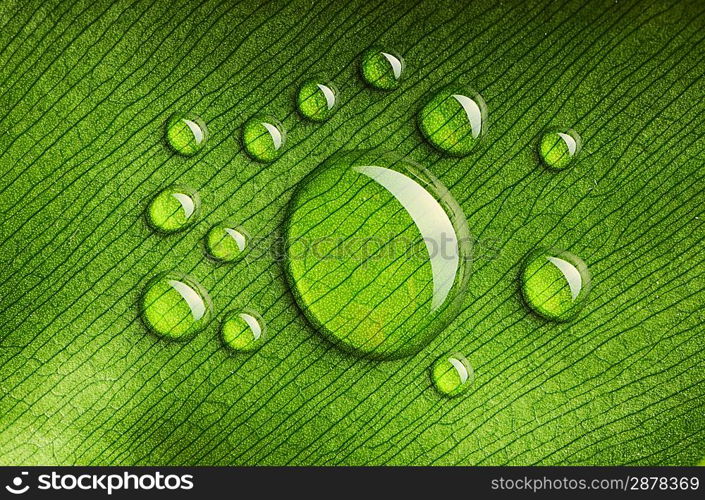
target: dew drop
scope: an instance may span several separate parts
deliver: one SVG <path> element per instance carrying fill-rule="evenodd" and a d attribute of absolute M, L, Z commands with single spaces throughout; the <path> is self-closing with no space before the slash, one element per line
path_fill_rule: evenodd
<path fill-rule="evenodd" d="M 195 190 L 187 187 L 179 186 L 172 186 L 158 193 L 149 203 L 146 215 L 148 224 L 154 229 L 160 232 L 167 233 L 171 233 L 179 231 L 193 224 L 197 219 L 200 212 L 200 198 Z"/>
<path fill-rule="evenodd" d="M 487 126 L 487 107 L 482 97 L 478 94 L 467 89 L 455 87 L 447 87 L 439 92 L 424 105 L 420 112 L 418 122 L 421 132 L 431 145 L 440 151 L 453 156 L 464 156 L 470 153 L 484 134 Z"/>
<path fill-rule="evenodd" d="M 265 162 L 270 162 L 281 156 L 286 139 L 286 134 L 283 125 L 275 117 L 256 117 L 247 121 L 243 127 L 243 144 L 245 149 L 249 156 L 255 160 Z"/>
<path fill-rule="evenodd" d="M 194 155 L 202 149 L 207 141 L 208 135 L 206 124 L 198 115 L 190 114 L 178 113 L 171 116 L 167 122 L 166 127 L 166 138 L 168 143 L 173 150 L 181 155 L 190 156 Z"/>
<path fill-rule="evenodd" d="M 591 279 L 587 266 L 579 257 L 562 250 L 540 249 L 529 253 L 522 266 L 520 277 L 521 289 L 525 303 L 537 314 L 550 320 L 563 321 L 571 319 L 583 305 L 591 287 Z"/>
<path fill-rule="evenodd" d="M 330 83 L 323 83 L 313 80 L 309 80 L 303 84 L 299 90 L 297 97 L 297 104 L 300 114 L 311 121 L 324 121 L 332 116 L 338 103 L 338 93 L 335 87 Z"/>
<path fill-rule="evenodd" d="M 453 353 L 440 358 L 432 365 L 431 374 L 432 381 L 437 390 L 442 394 L 449 397 L 457 396 L 466 391 L 472 384 L 474 380 L 474 371 L 468 360 L 461 353 Z"/>
<path fill-rule="evenodd" d="M 581 139 L 578 133 L 572 129 L 551 130 L 542 135 L 539 145 L 539 156 L 544 165 L 555 170 L 561 170 L 570 166 L 580 151 L 581 147 Z"/>
<path fill-rule="evenodd" d="M 205 239 L 206 250 L 209 256 L 216 260 L 223 262 L 232 262 L 238 260 L 243 256 L 248 244 L 249 239 L 244 231 L 236 225 L 226 221 L 213 226 L 208 232 Z"/>
<path fill-rule="evenodd" d="M 173 340 L 188 340 L 206 325 L 212 316 L 212 304 L 209 296 L 205 289 L 196 281 L 187 275 L 175 273 L 164 273 L 150 280 L 143 292 L 140 303 L 142 316 L 145 324 L 155 333 L 165 338 Z"/>
<path fill-rule="evenodd" d="M 387 51 L 378 47 L 374 47 L 369 49 L 363 54 L 361 64 L 361 73 L 364 80 L 367 84 L 374 88 L 382 90 L 392 90 L 398 88 L 405 69 L 405 64 L 403 58 L 393 52 Z"/>
<path fill-rule="evenodd" d="M 466 221 L 459 206 L 445 187 L 426 169 L 389 153 L 358 151 L 335 155 L 310 173 L 298 186 L 289 206 L 285 234 L 286 273 L 293 294 L 305 316 L 321 333 L 340 347 L 356 354 L 379 359 L 397 358 L 415 353 L 441 332 L 455 315 L 467 282 L 470 256 L 470 239 Z"/>
<path fill-rule="evenodd" d="M 221 325 L 221 332 L 224 343 L 232 350 L 242 352 L 250 352 L 256 350 L 263 344 L 265 337 L 265 325 L 261 316 L 253 311 L 232 311 L 227 313 Z"/>

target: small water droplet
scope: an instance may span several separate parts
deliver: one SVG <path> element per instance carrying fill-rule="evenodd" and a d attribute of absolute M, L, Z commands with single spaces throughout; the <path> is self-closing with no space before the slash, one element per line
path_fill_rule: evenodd
<path fill-rule="evenodd" d="M 324 121 L 331 117 L 338 103 L 338 93 L 335 87 L 330 83 L 322 83 L 316 80 L 309 80 L 303 84 L 299 90 L 297 97 L 297 105 L 301 115 L 313 121 Z"/>
<path fill-rule="evenodd" d="M 258 161 L 266 162 L 270 162 L 281 156 L 286 139 L 286 134 L 283 125 L 275 117 L 256 117 L 247 121 L 243 127 L 243 144 L 246 151 L 250 157 Z"/>
<path fill-rule="evenodd" d="M 591 278 L 586 264 L 578 257 L 566 251 L 549 249 L 539 249 L 528 254 L 521 269 L 520 280 L 523 297 L 527 305 L 536 313 L 545 318 L 558 321 L 571 320 L 583 305 L 591 287 Z"/>
<path fill-rule="evenodd" d="M 173 150 L 182 155 L 191 156 L 203 149 L 208 137 L 208 131 L 205 123 L 199 116 L 189 113 L 178 113 L 171 116 L 167 122 L 166 127 L 166 137 L 167 141 Z"/>
<path fill-rule="evenodd" d="M 361 64 L 361 73 L 363 78 L 366 83 L 374 88 L 382 90 L 392 90 L 398 88 L 405 69 L 405 64 L 403 58 L 394 52 L 388 51 L 378 47 L 374 47 L 369 49 L 363 54 Z"/>
<path fill-rule="evenodd" d="M 429 143 L 442 152 L 454 156 L 464 156 L 470 153 L 485 133 L 487 125 L 487 108 L 482 96 L 470 90 L 457 87 L 447 87 L 439 92 L 424 105 L 419 114 L 418 124 L 423 135 Z"/>
<path fill-rule="evenodd" d="M 256 350 L 263 344 L 265 337 L 265 327 L 264 322 L 260 315 L 251 311 L 233 311 L 226 314 L 221 326 L 222 337 L 225 344 L 234 351 L 245 352 L 250 352 Z"/>
<path fill-rule="evenodd" d="M 143 292 L 140 303 L 143 320 L 150 330 L 163 337 L 173 340 L 188 340 L 206 325 L 212 316 L 212 304 L 209 296 L 205 289 L 196 281 L 187 275 L 175 273 L 164 273 L 150 280 Z"/>
<path fill-rule="evenodd" d="M 581 148 L 581 139 L 578 133 L 572 129 L 561 129 L 559 130 L 552 130 L 544 133 L 539 144 L 539 155 L 542 162 L 548 167 L 552 169 L 559 170 L 565 169 L 573 163 Z"/>
<path fill-rule="evenodd" d="M 166 233 L 171 233 L 182 230 L 194 223 L 197 219 L 200 212 L 200 198 L 195 190 L 187 187 L 179 186 L 172 186 L 158 193 L 149 203 L 146 215 L 148 224 L 155 230 Z"/>
<path fill-rule="evenodd" d="M 249 239 L 245 231 L 234 224 L 226 221 L 213 226 L 208 232 L 205 239 L 206 250 L 209 256 L 216 260 L 223 262 L 232 262 L 238 260 L 244 255 Z"/>
<path fill-rule="evenodd" d="M 324 162 L 300 183 L 290 203 L 285 233 L 286 273 L 293 293 L 303 313 L 319 331 L 336 344 L 353 353 L 379 359 L 396 358 L 415 353 L 441 332 L 455 315 L 468 278 L 470 253 L 470 239 L 467 224 L 461 210 L 446 188 L 426 169 L 388 153 L 357 151 L 335 156 Z"/>
<path fill-rule="evenodd" d="M 431 375 L 432 381 L 437 390 L 442 394 L 449 397 L 454 397 L 468 390 L 474 380 L 474 371 L 468 360 L 461 353 L 453 353 L 440 358 L 432 365 Z"/>

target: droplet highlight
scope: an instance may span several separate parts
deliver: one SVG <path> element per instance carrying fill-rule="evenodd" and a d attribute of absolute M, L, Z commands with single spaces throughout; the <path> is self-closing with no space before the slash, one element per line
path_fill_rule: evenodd
<path fill-rule="evenodd" d="M 242 352 L 251 352 L 257 349 L 264 343 L 265 337 L 265 326 L 264 321 L 260 315 L 252 311 L 232 311 L 225 316 L 221 325 L 221 332 L 223 340 L 226 346 L 235 351 Z"/>
<path fill-rule="evenodd" d="M 167 122 L 166 127 L 166 139 L 171 148 L 176 152 L 185 156 L 190 156 L 194 155 L 203 149 L 208 137 L 208 131 L 205 123 L 199 116 L 189 113 L 178 113 L 171 116 Z"/>
<path fill-rule="evenodd" d="M 182 186 L 172 186 L 158 193 L 149 203 L 146 214 L 148 224 L 154 229 L 160 232 L 167 233 L 171 233 L 179 231 L 193 224 L 197 219 L 200 212 L 200 198 L 195 190 Z"/>
<path fill-rule="evenodd" d="M 249 243 L 249 238 L 244 230 L 236 225 L 226 221 L 213 226 L 206 235 L 205 239 L 206 251 L 209 256 L 214 259 L 221 262 L 233 262 L 239 260 L 244 255 Z"/>
<path fill-rule="evenodd" d="M 582 146 L 582 142 L 578 133 L 572 129 L 551 130 L 542 135 L 539 145 L 539 155 L 541 160 L 544 165 L 551 169 L 560 170 L 564 169 L 572 165 Z"/>
<path fill-rule="evenodd" d="M 454 317 L 466 286 L 469 271 L 470 239 L 466 221 L 458 205 L 444 186 L 424 168 L 389 153 L 358 151 L 334 156 L 318 167 L 300 183 L 290 203 L 285 232 L 286 275 L 294 296 L 304 314 L 317 330 L 340 347 L 358 355 L 380 359 L 397 358 L 415 353 L 441 332 Z"/>
<path fill-rule="evenodd" d="M 197 281 L 185 274 L 171 273 L 166 273 L 157 276 L 148 282 L 141 297 L 140 305 L 143 320 L 150 330 L 162 337 L 172 340 L 186 340 L 190 338 L 203 328 L 210 320 L 212 315 L 212 302 L 207 292 Z"/>
<path fill-rule="evenodd" d="M 438 391 L 445 396 L 452 397 L 457 396 L 467 391 L 471 386 L 474 380 L 474 372 L 472 367 L 468 360 L 460 353 L 453 353 L 439 358 L 433 365 L 431 371 L 432 382 Z"/>
<path fill-rule="evenodd" d="M 280 156 L 283 151 L 283 147 L 286 141 L 286 134 L 283 125 L 276 118 L 270 117 L 257 117 L 247 121 L 243 127 L 243 145 L 248 155 L 253 159 L 258 161 L 267 162 L 273 161 Z"/>
<path fill-rule="evenodd" d="M 419 114 L 418 123 L 422 134 L 431 145 L 440 151 L 452 156 L 464 156 L 469 154 L 479 142 L 486 130 L 487 124 L 487 107 L 483 99 L 478 93 L 458 87 L 447 87 L 439 92 L 424 105 Z"/>
<path fill-rule="evenodd" d="M 319 122 L 327 120 L 333 115 L 338 103 L 338 92 L 334 86 L 330 83 L 322 83 L 315 80 L 311 80 L 304 83 L 299 90 L 297 97 L 297 107 L 302 116 L 310 120 Z"/>
<path fill-rule="evenodd" d="M 577 256 L 567 251 L 547 249 L 540 249 L 530 253 L 525 259 L 521 271 L 520 277 L 521 289 L 525 303 L 537 314 L 547 319 L 558 321 L 565 321 L 573 318 L 583 306 L 591 287 L 591 278 L 586 264 Z"/>
<path fill-rule="evenodd" d="M 378 47 L 374 47 L 369 49 L 363 54 L 361 62 L 361 72 L 363 80 L 373 88 L 381 90 L 392 90 L 399 87 L 405 68 L 405 64 L 403 58 L 395 53 Z"/>

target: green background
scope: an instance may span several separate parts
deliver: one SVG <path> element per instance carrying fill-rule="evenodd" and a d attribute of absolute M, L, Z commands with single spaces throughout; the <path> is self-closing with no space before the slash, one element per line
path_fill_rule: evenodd
<path fill-rule="evenodd" d="M 0 6 L 0 365 L 0 464 L 695 464 L 705 453 L 705 386 L 703 191 L 705 148 L 705 3 L 694 1 L 419 2 L 83 1 L 1 1 Z M 432 170 L 450 189 L 467 215 L 477 254 L 462 314 L 417 356 L 388 363 L 356 359 L 332 347 L 306 324 L 294 305 L 273 252 L 291 189 L 331 153 L 363 147 L 380 147 L 406 155 Z M 136 315 L 140 289 L 157 271 L 188 272 L 210 290 L 217 312 L 243 307 L 260 311 L 268 324 L 269 343 L 252 355 L 231 355 L 220 343 L 215 322 L 189 343 L 168 343 L 148 334 Z M 519 298 L 516 278 L 522 256 L 539 245 L 562 247 L 584 258 L 594 275 L 592 296 L 578 320 L 553 325 L 528 314 Z M 464 159 L 443 158 L 422 141 L 414 117 L 428 93 L 454 81 L 482 93 L 489 108 L 489 130 L 482 146 Z M 165 237 L 148 230 L 142 213 L 152 194 L 174 182 L 200 190 L 203 219 L 187 232 Z M 210 225 L 227 218 L 239 220 L 263 250 L 232 266 L 216 266 L 203 255 L 202 238 Z M 287 150 L 276 162 L 264 165 L 248 159 L 237 140 L 246 118 L 262 113 L 278 116 L 288 129 Z M 407 76 L 400 89 L 386 94 L 363 87 L 357 66 L 362 50 L 377 43 L 405 56 Z M 585 140 L 579 163 L 563 173 L 550 173 L 538 165 L 534 151 L 539 132 L 550 126 L 575 127 Z M 341 109 L 325 124 L 306 123 L 293 111 L 297 86 L 314 74 L 325 74 L 341 91 Z M 430 387 L 428 368 L 440 354 L 464 352 L 477 372 L 474 387 L 460 399 L 442 399 Z M 163 143 L 163 124 L 173 111 L 195 112 L 207 122 L 211 136 L 204 150 L 193 158 L 177 157 Z"/>

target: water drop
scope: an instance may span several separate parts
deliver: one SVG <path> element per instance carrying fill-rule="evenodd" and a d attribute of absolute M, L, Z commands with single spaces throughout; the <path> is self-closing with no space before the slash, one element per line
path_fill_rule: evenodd
<path fill-rule="evenodd" d="M 434 385 L 441 394 L 451 397 L 456 396 L 466 391 L 472 384 L 474 380 L 474 371 L 468 360 L 461 353 L 453 353 L 440 358 L 432 365 L 431 376 Z"/>
<path fill-rule="evenodd" d="M 146 215 L 149 225 L 155 230 L 166 233 L 171 233 L 182 230 L 194 223 L 197 219 L 200 212 L 200 198 L 195 190 L 181 186 L 172 186 L 158 193 L 149 203 Z"/>
<path fill-rule="evenodd" d="M 313 80 L 309 80 L 302 85 L 297 96 L 297 105 L 301 115 L 313 121 L 326 121 L 334 112 L 338 101 L 338 93 L 335 87 L 330 83 L 323 83 Z"/>
<path fill-rule="evenodd" d="M 389 51 L 384 50 L 378 47 L 374 47 L 367 50 L 362 56 L 361 69 L 361 73 L 365 82 L 376 89 L 385 90 L 392 90 L 398 88 L 405 68 L 405 63 L 401 56 Z"/>
<path fill-rule="evenodd" d="M 227 314 L 223 320 L 221 327 L 221 331 L 223 340 L 228 347 L 235 351 L 246 352 L 254 351 L 260 347 L 264 341 L 265 335 L 265 329 L 264 322 L 260 315 L 251 311 L 235 311 Z"/>
<path fill-rule="evenodd" d="M 285 232 L 286 273 L 292 291 L 303 313 L 320 332 L 339 346 L 356 354 L 379 359 L 396 358 L 415 353 L 441 332 L 454 317 L 467 282 L 470 257 L 470 239 L 466 221 L 459 206 L 445 187 L 426 169 L 389 153 L 358 151 L 333 156 L 310 173 L 298 186 L 290 203 Z"/>
<path fill-rule="evenodd" d="M 264 162 L 270 162 L 281 156 L 286 139 L 286 134 L 283 125 L 276 118 L 270 117 L 256 117 L 247 121 L 243 127 L 243 144 L 246 151 L 253 159 Z"/>
<path fill-rule="evenodd" d="M 420 130 L 429 143 L 439 150 L 447 154 L 455 156 L 464 156 L 470 153 L 486 130 L 487 124 L 487 108 L 482 96 L 470 90 L 457 87 L 447 87 L 439 92 L 424 105 L 420 112 L 418 121 Z"/>
<path fill-rule="evenodd" d="M 562 321 L 572 319 L 583 305 L 591 287 L 589 270 L 580 258 L 568 252 L 560 250 L 540 249 L 532 252 L 527 256 L 522 267 L 520 276 L 521 290 L 526 304 L 535 312 L 541 316 L 551 320 Z"/>
<path fill-rule="evenodd" d="M 562 129 L 549 131 L 543 134 L 539 144 L 539 155 L 541 160 L 547 167 L 557 170 L 565 169 L 573 163 L 575 157 L 579 152 L 581 148 L 581 139 L 578 133 L 571 129 Z"/>
<path fill-rule="evenodd" d="M 205 289 L 197 282 L 187 275 L 174 273 L 164 273 L 150 280 L 142 295 L 140 303 L 142 316 L 145 323 L 152 331 L 161 336 L 173 340 L 188 340 L 206 325 L 212 316 L 212 304 L 209 296 Z"/>
<path fill-rule="evenodd" d="M 178 153 L 187 156 L 191 156 L 195 154 L 203 148 L 208 138 L 208 133 L 206 125 L 201 118 L 193 114 L 188 114 L 178 113 L 171 116 L 166 125 L 166 137 L 167 141 L 173 150 Z"/>
<path fill-rule="evenodd" d="M 208 232 L 205 239 L 206 250 L 209 256 L 216 260 L 223 262 L 232 262 L 242 257 L 247 246 L 249 239 L 244 231 L 236 225 L 226 221 L 213 226 Z"/>

